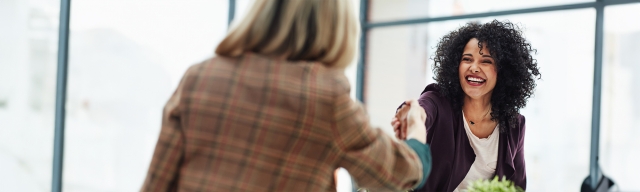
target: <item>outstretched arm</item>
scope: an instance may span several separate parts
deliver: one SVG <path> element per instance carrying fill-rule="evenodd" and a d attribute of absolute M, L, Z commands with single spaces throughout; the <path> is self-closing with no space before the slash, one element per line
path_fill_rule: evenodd
<path fill-rule="evenodd" d="M 335 102 L 336 109 L 335 114 L 336 125 L 334 131 L 336 145 L 342 153 L 339 166 L 346 168 L 360 186 L 368 189 L 386 191 L 394 191 L 414 189 L 422 186 L 426 180 L 431 168 L 431 158 L 428 146 L 422 141 L 411 139 L 408 141 L 398 143 L 379 129 L 374 129 L 369 126 L 369 120 L 367 114 L 360 104 L 353 101 L 347 93 L 338 97 L 337 102 Z M 422 137 L 417 130 L 424 130 L 424 125 L 419 118 L 414 118 L 407 129 L 411 130 L 411 137 Z M 409 110 L 414 115 L 418 110 Z M 412 107 L 419 107 L 417 104 Z"/>

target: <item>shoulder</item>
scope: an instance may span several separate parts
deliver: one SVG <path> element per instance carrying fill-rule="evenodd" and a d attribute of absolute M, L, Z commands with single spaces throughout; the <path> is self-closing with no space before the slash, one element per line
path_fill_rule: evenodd
<path fill-rule="evenodd" d="M 345 74 L 344 69 L 327 67 L 323 64 L 317 63 L 313 63 L 313 67 L 316 68 L 320 78 L 326 79 L 331 81 L 328 83 L 337 83 L 342 89 L 346 88 L 350 88 L 350 84 L 348 79 L 346 75 Z"/>
<path fill-rule="evenodd" d="M 518 121 L 518 124 L 520 128 L 524 128 L 526 121 L 525 123 L 526 119 L 525 121 L 525 116 L 524 116 L 520 114 L 518 114 L 518 119 L 517 117 Z"/>
<path fill-rule="evenodd" d="M 237 57 L 215 56 L 214 56 L 196 65 L 201 65 L 204 67 L 210 67 L 224 65 L 228 65 L 230 66 L 239 64 L 241 62 L 237 62 L 239 61 L 246 58 L 245 54 Z"/>
<path fill-rule="evenodd" d="M 441 94 L 440 89 L 437 85 L 438 84 L 429 84 L 431 85 L 427 85 L 421 94 L 418 100 L 419 103 L 424 106 L 425 105 L 438 105 L 436 106 L 445 105 L 449 106 L 449 101 Z"/>
<path fill-rule="evenodd" d="M 203 61 L 192 65 L 188 67 L 184 73 L 183 78 L 182 76 L 181 84 L 185 84 L 188 85 L 182 88 L 190 87 L 189 86 L 187 86 L 192 84 L 203 75 L 202 71 L 207 70 L 205 69 L 211 65 L 209 63 L 215 58 L 210 58 L 208 59 Z"/>
<path fill-rule="evenodd" d="M 239 57 L 230 57 L 218 56 L 215 56 L 189 66 L 185 73 L 184 77 L 187 78 L 191 77 L 192 78 L 199 77 L 214 76 L 218 73 L 229 73 L 237 66 L 233 64 L 238 63 Z"/>
<path fill-rule="evenodd" d="M 342 96 L 346 95 L 349 96 L 351 91 L 351 85 L 348 79 L 344 73 L 344 70 L 336 68 L 329 68 L 319 63 L 314 63 L 310 66 L 313 74 L 314 74 L 312 78 L 316 82 L 315 84 L 319 90 L 318 91 L 322 92 L 329 91 L 332 96 Z"/>
<path fill-rule="evenodd" d="M 426 86 L 425 88 L 422 92 L 420 98 L 426 98 L 439 99 L 443 98 L 442 94 L 441 94 L 439 86 L 437 84 L 433 83 Z"/>

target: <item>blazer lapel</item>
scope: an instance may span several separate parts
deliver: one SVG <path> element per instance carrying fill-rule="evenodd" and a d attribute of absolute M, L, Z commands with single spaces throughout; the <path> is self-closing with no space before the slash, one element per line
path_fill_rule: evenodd
<path fill-rule="evenodd" d="M 512 148 L 510 140 L 509 134 L 505 133 L 500 133 L 499 149 L 498 160 L 498 165 L 496 169 L 496 173 L 495 175 L 499 176 L 499 179 L 502 179 L 503 175 L 507 177 L 507 179 L 512 178 L 515 172 L 515 167 L 513 161 L 513 157 L 514 157 Z"/>

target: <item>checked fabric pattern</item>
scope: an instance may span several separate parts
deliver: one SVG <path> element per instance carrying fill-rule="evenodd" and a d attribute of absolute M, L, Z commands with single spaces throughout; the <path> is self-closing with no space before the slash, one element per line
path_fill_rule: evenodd
<path fill-rule="evenodd" d="M 369 119 L 363 107 L 349 97 L 349 83 L 342 70 L 328 68 L 319 63 L 307 62 L 295 62 L 271 59 L 254 54 L 247 53 L 240 57 L 230 58 L 217 56 L 189 68 L 175 91 L 164 108 L 161 131 L 142 191 L 335 191 L 334 170 L 339 167 L 345 167 L 360 186 L 375 191 L 393 191 L 411 189 L 423 178 L 421 161 L 415 152 L 403 142 L 396 142 L 380 130 L 369 127 Z"/>

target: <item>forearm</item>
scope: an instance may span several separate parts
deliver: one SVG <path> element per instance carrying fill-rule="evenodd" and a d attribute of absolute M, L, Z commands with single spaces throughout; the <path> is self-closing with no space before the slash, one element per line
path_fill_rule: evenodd
<path fill-rule="evenodd" d="M 423 167 L 423 175 L 422 179 L 419 183 L 418 186 L 414 187 L 414 189 L 421 188 L 425 184 L 429 174 L 430 174 L 432 162 L 432 157 L 430 151 L 430 149 L 428 145 L 414 139 L 410 139 L 405 142 L 416 152 L 422 163 Z"/>
<path fill-rule="evenodd" d="M 346 168 L 361 187 L 373 190 L 390 191 L 397 191 L 414 189 L 421 184 L 426 176 L 424 170 L 427 169 L 427 174 L 431 167 L 430 154 L 429 150 L 427 146 L 414 139 L 406 142 L 395 142 L 388 136 L 379 129 L 370 130 L 375 134 L 375 138 L 363 139 L 371 141 L 364 146 L 344 149 L 345 154 L 339 166 Z"/>

